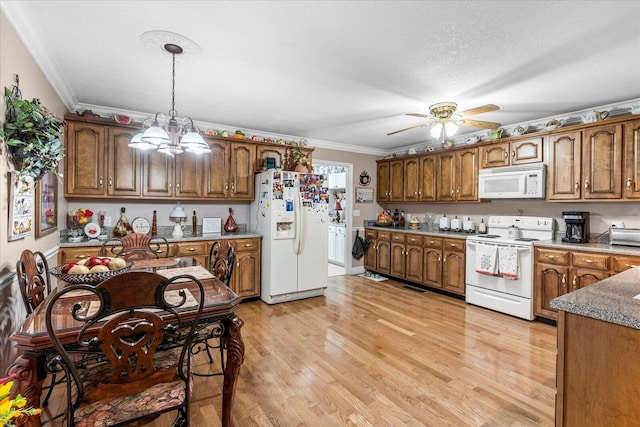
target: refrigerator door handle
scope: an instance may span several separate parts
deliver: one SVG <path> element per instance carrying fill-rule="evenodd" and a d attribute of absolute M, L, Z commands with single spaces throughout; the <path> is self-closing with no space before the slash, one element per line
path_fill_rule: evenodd
<path fill-rule="evenodd" d="M 296 255 L 300 255 L 302 244 L 302 230 L 304 225 L 303 222 L 303 216 L 301 211 L 302 205 L 302 195 L 299 191 L 296 198 L 294 198 L 295 202 L 294 210 L 295 212 L 295 228 L 294 252 Z"/>

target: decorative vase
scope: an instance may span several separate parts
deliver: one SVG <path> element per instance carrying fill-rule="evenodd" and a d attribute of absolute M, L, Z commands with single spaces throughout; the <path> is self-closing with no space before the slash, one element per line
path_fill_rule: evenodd
<path fill-rule="evenodd" d="M 297 164 L 295 167 L 294 171 L 297 172 L 305 173 L 309 173 L 309 171 L 308 167 L 302 164 Z"/>

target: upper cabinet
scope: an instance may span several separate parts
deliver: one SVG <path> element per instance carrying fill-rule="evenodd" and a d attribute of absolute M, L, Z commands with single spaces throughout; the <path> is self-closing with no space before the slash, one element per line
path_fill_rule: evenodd
<path fill-rule="evenodd" d="M 403 202 L 404 182 L 404 169 L 403 160 L 395 159 L 379 161 L 377 165 L 377 201 L 381 203 L 390 202 Z"/>
<path fill-rule="evenodd" d="M 480 153 L 481 168 L 487 168 L 543 162 L 543 137 L 534 137 L 508 142 L 504 142 L 481 146 Z"/>
<path fill-rule="evenodd" d="M 468 148 L 451 152 L 438 154 L 438 172 L 437 176 L 438 200 L 447 202 L 456 201 L 478 201 L 478 148 Z"/>
<path fill-rule="evenodd" d="M 328 174 L 328 188 L 331 189 L 341 189 L 346 188 L 346 172 L 342 172 L 338 173 L 332 173 Z"/>
<path fill-rule="evenodd" d="M 623 173 L 623 196 L 627 199 L 640 199 L 640 120 L 634 120 L 624 124 L 624 130 L 625 134 L 624 143 L 624 152 L 623 156 L 624 160 Z"/>

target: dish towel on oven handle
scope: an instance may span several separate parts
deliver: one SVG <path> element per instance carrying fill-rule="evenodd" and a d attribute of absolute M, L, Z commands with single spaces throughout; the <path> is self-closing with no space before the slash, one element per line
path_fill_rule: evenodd
<path fill-rule="evenodd" d="M 499 247 L 498 252 L 499 275 L 507 279 L 516 280 L 519 278 L 519 258 L 518 249 L 514 247 Z"/>
<path fill-rule="evenodd" d="M 481 274 L 492 275 L 496 275 L 497 271 L 497 246 L 492 246 L 478 244 L 476 248 L 476 272 Z"/>

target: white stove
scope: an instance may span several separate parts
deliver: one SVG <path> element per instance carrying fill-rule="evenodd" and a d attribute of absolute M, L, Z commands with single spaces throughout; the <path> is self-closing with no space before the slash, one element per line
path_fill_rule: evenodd
<path fill-rule="evenodd" d="M 488 220 L 488 233 L 484 235 L 476 235 L 468 237 L 466 243 L 466 302 L 529 320 L 533 320 L 535 316 L 533 312 L 533 243 L 552 240 L 554 236 L 554 219 L 546 217 L 514 216 L 491 216 Z"/>

